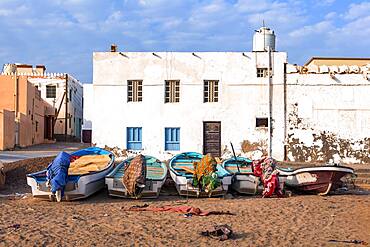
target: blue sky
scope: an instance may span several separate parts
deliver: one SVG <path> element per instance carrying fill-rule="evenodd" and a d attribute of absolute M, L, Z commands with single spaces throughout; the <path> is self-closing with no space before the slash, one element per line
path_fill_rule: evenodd
<path fill-rule="evenodd" d="M 0 64 L 19 62 L 17 63 L 45 64 L 49 72 L 68 72 L 83 82 L 92 82 L 92 52 L 97 51 L 107 51 L 111 43 L 116 43 L 122 51 L 250 51 L 252 47 L 252 38 L 254 30 L 260 28 L 263 19 L 268 26 L 274 29 L 277 36 L 277 50 L 288 52 L 288 62 L 302 64 L 312 56 L 335 56 L 370 57 L 370 1 L 324 0 L 158 0 L 0 0 Z"/>

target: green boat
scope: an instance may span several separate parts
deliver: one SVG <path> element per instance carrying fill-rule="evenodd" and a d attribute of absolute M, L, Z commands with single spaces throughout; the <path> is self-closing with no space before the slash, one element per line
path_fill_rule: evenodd
<path fill-rule="evenodd" d="M 161 188 L 165 181 L 167 176 L 167 165 L 156 158 L 151 156 L 145 155 L 146 169 L 146 178 L 145 187 L 141 193 L 139 198 L 158 198 Z M 118 197 L 129 198 L 134 198 L 128 194 L 124 185 L 123 184 L 123 179 L 125 167 L 127 165 L 131 162 L 133 158 L 130 158 L 117 165 L 117 167 L 110 173 L 106 176 L 105 181 L 109 191 L 109 195 Z"/>

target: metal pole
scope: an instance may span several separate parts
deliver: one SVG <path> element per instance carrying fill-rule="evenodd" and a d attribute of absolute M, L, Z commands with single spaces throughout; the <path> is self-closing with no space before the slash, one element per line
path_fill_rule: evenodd
<path fill-rule="evenodd" d="M 271 157 L 272 153 L 272 85 L 271 60 L 271 48 L 269 45 L 268 50 L 268 93 L 268 98 L 269 102 L 268 109 L 269 107 L 268 126 L 268 156 Z"/>
<path fill-rule="evenodd" d="M 66 78 L 65 85 L 65 132 L 64 134 L 65 138 L 65 142 L 67 142 L 67 134 L 68 128 L 67 124 L 68 116 L 68 74 L 66 74 L 65 77 Z"/>

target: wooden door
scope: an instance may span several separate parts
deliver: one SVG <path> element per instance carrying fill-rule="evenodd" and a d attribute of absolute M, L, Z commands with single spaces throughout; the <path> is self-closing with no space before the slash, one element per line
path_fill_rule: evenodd
<path fill-rule="evenodd" d="M 221 122 L 203 122 L 203 153 L 205 154 L 209 153 L 213 155 L 213 156 L 220 157 L 221 155 Z"/>
<path fill-rule="evenodd" d="M 82 130 L 82 139 L 83 143 L 91 143 L 92 130 Z"/>

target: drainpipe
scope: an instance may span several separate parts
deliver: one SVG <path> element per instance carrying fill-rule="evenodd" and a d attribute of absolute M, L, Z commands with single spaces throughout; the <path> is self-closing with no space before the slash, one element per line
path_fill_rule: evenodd
<path fill-rule="evenodd" d="M 68 128 L 67 124 L 68 116 L 68 74 L 66 74 L 65 77 L 66 78 L 65 85 L 65 134 L 64 132 L 65 138 L 65 142 L 67 142 L 67 134 Z"/>
<path fill-rule="evenodd" d="M 271 157 L 272 155 L 272 76 L 271 69 L 272 65 L 271 60 L 271 49 L 268 45 L 268 99 L 269 101 L 268 106 L 269 110 L 268 121 L 268 156 Z"/>
<path fill-rule="evenodd" d="M 287 132 L 287 63 L 284 63 L 284 100 L 283 98 L 284 104 L 284 161 L 288 160 L 287 159 L 287 147 L 288 143 Z"/>

